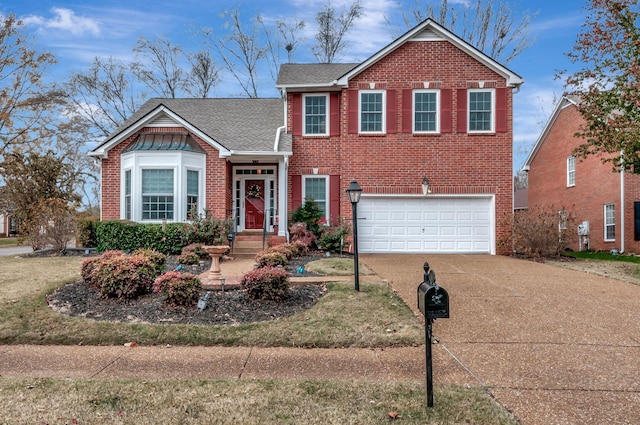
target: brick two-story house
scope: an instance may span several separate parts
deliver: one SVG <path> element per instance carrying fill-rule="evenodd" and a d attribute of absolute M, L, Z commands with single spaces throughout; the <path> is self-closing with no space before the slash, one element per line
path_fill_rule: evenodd
<path fill-rule="evenodd" d="M 358 208 L 360 252 L 496 253 L 496 238 L 509 230 L 500 218 L 512 212 L 512 91 L 524 82 L 521 77 L 504 67 L 431 20 L 426 20 L 363 62 L 350 64 L 285 64 L 281 68 L 276 85 L 283 97 L 276 99 L 152 99 L 90 154 L 102 160 L 102 218 L 155 222 L 165 219 L 184 222 L 190 209 L 208 209 L 218 217 L 234 217 L 239 232 L 266 228 L 270 233 L 277 224 L 287 223 L 290 214 L 308 198 L 314 198 L 329 221 L 351 218 L 351 206 L 344 192 L 353 178 L 364 188 Z M 423 194 L 423 180 L 428 179 L 429 193 Z M 279 225 L 278 234 L 286 237 L 286 226 Z"/>
<path fill-rule="evenodd" d="M 602 156 L 591 156 L 584 158 L 574 156 L 574 149 L 584 142 L 574 134 L 586 125 L 579 111 L 579 99 L 564 96 L 556 106 L 535 145 L 525 162 L 524 170 L 528 171 L 528 208 L 540 207 L 545 208 L 552 207 L 570 212 L 576 217 L 580 226 L 579 235 L 569 246 L 575 250 L 610 250 L 615 249 L 621 252 L 640 252 L 640 175 L 613 171 L 612 163 L 602 163 Z"/>

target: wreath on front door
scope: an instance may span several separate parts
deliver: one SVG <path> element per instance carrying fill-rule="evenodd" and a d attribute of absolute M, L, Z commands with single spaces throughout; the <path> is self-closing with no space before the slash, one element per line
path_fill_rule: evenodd
<path fill-rule="evenodd" d="M 261 187 L 257 184 L 253 184 L 248 187 L 247 193 L 247 197 L 252 198 L 262 198 L 262 194 Z"/>

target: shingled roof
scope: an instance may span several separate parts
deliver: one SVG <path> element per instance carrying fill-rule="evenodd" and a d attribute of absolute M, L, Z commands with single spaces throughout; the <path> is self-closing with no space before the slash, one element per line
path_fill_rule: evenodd
<path fill-rule="evenodd" d="M 305 86 L 328 85 L 342 76 L 358 65 L 357 63 L 341 63 L 321 64 L 315 63 L 313 64 L 285 64 L 281 65 L 276 84 L 276 87 L 295 86 Z"/>
<path fill-rule="evenodd" d="M 162 106 L 179 117 L 189 125 L 230 151 L 268 152 L 273 150 L 277 129 L 284 125 L 283 111 L 284 105 L 283 100 L 279 98 L 262 99 L 246 98 L 168 99 L 162 98 L 153 98 L 146 102 L 107 139 L 93 151 L 109 148 L 109 143 L 121 137 L 124 133 L 137 123 L 145 120 Z M 291 136 L 285 132 L 281 132 L 280 151 L 291 151 Z"/>

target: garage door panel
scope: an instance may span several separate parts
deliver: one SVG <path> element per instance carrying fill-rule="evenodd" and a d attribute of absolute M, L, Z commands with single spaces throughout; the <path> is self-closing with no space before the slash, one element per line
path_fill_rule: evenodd
<path fill-rule="evenodd" d="M 492 253 L 494 225 L 492 218 L 493 198 L 487 197 L 459 197 L 399 198 L 362 198 L 358 206 L 358 215 L 365 220 L 358 221 L 359 249 L 363 253 L 386 252 L 446 253 Z"/>

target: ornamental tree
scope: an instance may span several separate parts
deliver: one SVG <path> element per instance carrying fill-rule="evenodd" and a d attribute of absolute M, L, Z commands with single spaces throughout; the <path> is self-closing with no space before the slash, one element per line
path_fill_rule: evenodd
<path fill-rule="evenodd" d="M 583 67 L 566 77 L 566 94 L 572 96 L 579 100 L 579 110 L 586 123 L 575 135 L 585 141 L 573 152 L 578 156 L 603 155 L 603 162 L 611 162 L 615 171 L 624 170 L 640 173 L 640 123 L 640 8 L 635 0 L 590 0 L 587 10 L 586 20 L 571 52 L 567 54 L 573 64 L 578 64 Z"/>

